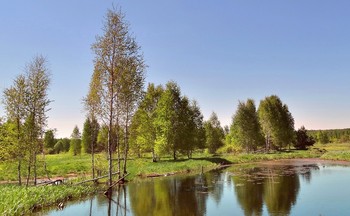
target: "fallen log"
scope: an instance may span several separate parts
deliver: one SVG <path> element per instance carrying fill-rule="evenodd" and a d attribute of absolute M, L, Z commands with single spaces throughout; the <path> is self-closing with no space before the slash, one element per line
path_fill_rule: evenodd
<path fill-rule="evenodd" d="M 108 188 L 104 193 L 104 195 L 108 197 L 108 198 L 112 198 L 111 197 L 112 190 L 111 189 L 121 181 L 125 179 L 125 177 L 129 175 L 129 173 L 125 175 L 113 184 L 110 186 Z"/>
<path fill-rule="evenodd" d="M 130 174 L 128 173 L 125 175 L 116 182 L 109 187 L 108 190 L 113 187 L 120 182 L 120 181 L 126 179 L 124 178 Z"/>
<path fill-rule="evenodd" d="M 73 184 L 76 185 L 77 185 L 89 182 L 98 180 L 104 178 L 106 178 L 110 175 L 103 175 L 105 176 L 101 176 L 93 179 L 87 180 Z M 112 173 L 112 175 L 120 174 L 118 173 L 120 172 L 116 172 Z"/>
<path fill-rule="evenodd" d="M 65 179 L 57 179 L 55 180 L 43 181 L 37 184 L 37 186 L 41 186 L 52 185 L 58 185 L 63 184 L 64 180 Z"/>

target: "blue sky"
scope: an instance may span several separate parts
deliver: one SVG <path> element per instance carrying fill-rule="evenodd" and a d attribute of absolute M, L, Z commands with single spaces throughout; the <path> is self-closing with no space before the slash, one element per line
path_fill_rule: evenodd
<path fill-rule="evenodd" d="M 146 81 L 164 85 L 168 80 L 175 80 L 180 86 L 183 94 L 197 100 L 206 119 L 214 110 L 218 115 L 222 125 L 229 125 L 239 100 L 255 99 L 257 107 L 260 100 L 269 95 L 276 94 L 286 103 L 295 119 L 297 128 L 304 124 L 308 129 L 344 128 L 350 127 L 350 30 L 349 1 L 309 0 L 278 0 L 254 1 L 250 0 L 188 1 L 184 0 L 170 1 L 159 0 L 145 1 L 126 0 L 118 1 L 97 0 L 74 1 L 63 0 L 59 1 L 38 0 L 34 1 L 12 0 L 1 4 L 0 11 L 1 32 L 0 37 L 0 90 L 10 86 L 14 78 L 24 70 L 24 66 L 38 53 L 47 57 L 52 76 L 52 84 L 48 95 L 53 101 L 49 114 L 48 128 L 56 128 L 58 137 L 69 137 L 76 124 L 81 130 L 85 116 L 81 100 L 87 92 L 93 68 L 93 54 L 90 48 L 95 41 L 95 36 L 100 34 L 106 12 L 113 4 L 120 7 L 125 14 L 131 30 L 142 49 L 148 67 Z M 4 115 L 2 106 L 0 116 Z"/>

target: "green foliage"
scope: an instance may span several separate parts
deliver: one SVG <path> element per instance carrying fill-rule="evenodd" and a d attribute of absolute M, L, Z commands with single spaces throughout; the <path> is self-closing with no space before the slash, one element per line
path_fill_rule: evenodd
<path fill-rule="evenodd" d="M 350 129 L 333 129 L 331 130 L 308 130 L 308 134 L 316 139 L 316 142 L 324 144 L 331 142 L 334 143 L 341 143 L 350 142 Z"/>
<path fill-rule="evenodd" d="M 243 102 L 239 102 L 237 110 L 233 118 L 233 122 L 230 129 L 232 138 L 238 144 L 248 151 L 255 151 L 260 146 L 264 145 L 264 139 L 261 130 L 255 105 L 253 100 L 248 99 L 246 103 Z"/>
<path fill-rule="evenodd" d="M 259 121 L 261 125 L 263 133 L 266 137 L 267 149 L 270 149 L 271 145 L 279 149 L 285 147 L 293 142 L 295 138 L 294 135 L 294 120 L 286 104 L 283 104 L 279 97 L 275 95 L 267 97 L 263 100 L 260 103 L 258 111 Z"/>
<path fill-rule="evenodd" d="M 176 158 L 176 150 L 177 152 L 179 143 L 176 142 L 179 140 L 180 133 L 179 135 L 180 128 L 180 114 L 181 98 L 181 94 L 179 86 L 174 82 L 167 82 L 166 88 L 164 92 L 161 96 L 159 100 L 158 105 L 156 109 L 156 114 L 155 125 L 157 129 L 156 134 L 156 138 L 155 145 L 154 149 L 157 154 L 172 153 L 175 160 Z"/>
<path fill-rule="evenodd" d="M 62 140 L 63 146 L 63 150 L 64 152 L 68 152 L 70 148 L 70 139 L 66 138 L 63 138 Z"/>
<path fill-rule="evenodd" d="M 87 118 L 84 124 L 84 126 L 82 136 L 82 152 L 87 153 L 91 153 L 92 147 L 93 144 L 94 146 L 95 149 L 97 144 L 97 139 L 99 131 L 99 125 L 96 119 L 94 117 L 91 121 L 91 118 Z"/>
<path fill-rule="evenodd" d="M 75 128 L 74 128 L 71 136 L 70 145 L 70 150 L 71 154 L 73 154 L 75 156 L 79 154 L 81 154 L 81 138 L 80 134 L 79 129 L 76 125 Z"/>
<path fill-rule="evenodd" d="M 97 148 L 102 150 L 100 151 L 104 150 L 102 151 L 107 151 L 108 139 L 108 127 L 104 125 L 102 125 L 101 128 L 98 133 L 97 140 L 97 144 L 99 148 Z"/>
<path fill-rule="evenodd" d="M 156 109 L 160 98 L 164 90 L 162 86 L 156 86 L 152 83 L 148 85 L 147 91 L 144 97 L 140 104 L 139 108 L 136 112 L 133 118 L 131 128 L 130 146 L 134 153 L 135 153 L 139 156 L 145 152 L 154 152 L 154 148 L 156 139 L 156 129 L 155 125 L 156 113 Z M 155 160 L 155 154 L 153 154 L 153 160 Z"/>
<path fill-rule="evenodd" d="M 54 149 L 54 147 L 56 143 L 56 141 L 54 135 L 54 130 L 48 130 L 45 132 L 44 139 L 44 147 L 48 149 Z"/>
<path fill-rule="evenodd" d="M 64 151 L 64 145 L 62 140 L 60 140 L 54 145 L 54 149 L 55 153 L 59 154 L 59 153 Z"/>
<path fill-rule="evenodd" d="M 317 135 L 317 137 L 318 141 L 322 144 L 326 144 L 330 142 L 330 141 L 329 137 L 327 133 L 322 131 L 319 131 Z"/>
<path fill-rule="evenodd" d="M 159 155 L 172 154 L 174 159 L 176 159 L 178 153 L 186 154 L 190 158 L 194 150 L 197 149 L 204 148 L 205 138 L 205 132 L 203 122 L 203 117 L 199 108 L 199 107 L 195 101 L 189 101 L 187 97 L 181 95 L 179 86 L 174 82 L 168 82 L 165 89 L 161 95 L 155 108 L 154 113 L 155 118 L 149 118 L 150 115 L 145 112 L 139 112 L 147 121 L 148 126 L 144 127 L 150 129 L 148 135 L 148 139 L 142 139 L 148 143 L 154 144 L 155 153 Z M 154 129 L 155 131 L 155 142 L 151 140 L 154 138 Z"/>
<path fill-rule="evenodd" d="M 297 149 L 305 150 L 310 146 L 314 145 L 315 143 L 315 141 L 312 136 L 308 136 L 307 131 L 303 125 L 301 128 L 296 131 L 296 140 L 294 144 L 294 147 Z"/>
<path fill-rule="evenodd" d="M 16 133 L 16 125 L 8 121 L 9 122 L 4 123 L 0 121 L 0 161 L 3 160 L 12 160 L 19 156 L 20 152 L 20 147 L 17 142 Z"/>
<path fill-rule="evenodd" d="M 213 112 L 210 117 L 209 120 L 204 123 L 205 132 L 206 138 L 206 146 L 208 149 L 210 154 L 211 153 L 215 153 L 217 149 L 218 149 L 224 145 L 223 141 L 224 139 L 224 132 L 222 127 L 221 126 L 217 116 L 216 113 Z"/>

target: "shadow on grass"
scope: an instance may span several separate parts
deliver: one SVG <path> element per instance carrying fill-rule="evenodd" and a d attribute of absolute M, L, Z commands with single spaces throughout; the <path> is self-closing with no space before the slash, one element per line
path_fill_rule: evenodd
<path fill-rule="evenodd" d="M 209 162 L 218 164 L 225 165 L 232 164 L 232 162 L 223 158 L 217 157 L 203 157 L 199 158 L 193 158 L 193 160 L 202 160 L 209 161 Z"/>
<path fill-rule="evenodd" d="M 197 161 L 206 161 L 217 164 L 225 165 L 232 164 L 232 162 L 223 158 L 222 158 L 218 156 L 215 156 L 211 157 L 203 157 L 187 159 L 188 158 L 183 158 L 175 160 L 173 159 L 169 159 L 161 160 L 155 163 L 169 163 L 169 162 L 173 163 L 184 162 L 192 160 Z"/>

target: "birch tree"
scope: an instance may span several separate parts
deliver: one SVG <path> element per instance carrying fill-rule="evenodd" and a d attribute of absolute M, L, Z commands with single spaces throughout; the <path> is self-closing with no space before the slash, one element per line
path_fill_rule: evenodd
<path fill-rule="evenodd" d="M 50 75 L 49 70 L 47 65 L 48 63 L 45 57 L 39 55 L 34 58 L 26 67 L 26 77 L 25 104 L 27 123 L 26 131 L 29 145 L 29 160 L 28 171 L 27 186 L 30 173 L 30 166 L 33 166 L 34 176 L 34 186 L 37 182 L 37 154 L 43 151 L 43 144 L 42 142 L 43 138 L 44 130 L 47 124 L 47 117 L 46 113 L 50 110 L 48 106 L 52 101 L 48 97 L 48 92 L 50 81 Z"/>
<path fill-rule="evenodd" d="M 239 102 L 237 110 L 233 118 L 233 121 L 231 127 L 231 132 L 234 140 L 240 145 L 245 148 L 247 152 L 256 150 L 260 146 L 264 144 L 264 139 L 261 130 L 255 105 L 253 99 L 248 99 L 247 102 Z"/>
<path fill-rule="evenodd" d="M 26 114 L 25 109 L 25 103 L 24 99 L 25 99 L 26 84 L 25 75 L 19 75 L 14 81 L 14 85 L 4 90 L 3 96 L 3 103 L 5 106 L 6 113 L 8 120 L 15 124 L 15 132 L 16 140 L 13 146 L 14 148 L 13 153 L 15 153 L 12 157 L 17 159 L 18 165 L 17 164 L 18 182 L 20 186 L 22 183 L 21 178 L 22 180 L 21 170 L 22 162 L 25 156 L 25 150 L 23 142 L 23 126 Z"/>
<path fill-rule="evenodd" d="M 294 127 L 294 120 L 286 104 L 283 104 L 279 97 L 275 95 L 267 97 L 263 100 L 260 103 L 258 110 L 259 121 L 261 125 L 264 134 L 266 138 L 266 149 L 268 152 L 272 145 L 276 148 L 281 148 L 291 144 L 295 140 Z"/>
<path fill-rule="evenodd" d="M 108 129 L 108 163 L 109 185 L 112 184 L 113 156 L 112 145 L 116 142 L 117 151 L 118 169 L 119 175 L 121 175 L 120 162 L 120 142 L 121 138 L 119 134 L 120 126 L 124 123 L 124 149 L 124 154 L 127 155 L 128 131 L 128 127 L 133 113 L 137 104 L 139 91 L 143 88 L 144 77 L 143 73 L 144 69 L 143 57 L 139 52 L 139 47 L 134 39 L 129 32 L 129 25 L 125 22 L 124 15 L 120 11 L 114 10 L 108 10 L 103 27 L 103 36 L 96 36 L 96 42 L 92 45 L 92 49 L 95 54 L 94 63 L 95 67 L 87 99 L 91 95 L 95 95 L 92 103 L 95 107 L 96 115 L 103 125 L 106 125 Z M 113 139 L 113 130 L 117 130 L 117 138 Z M 126 161 L 123 166 L 126 167 Z"/>
<path fill-rule="evenodd" d="M 215 153 L 217 149 L 224 145 L 223 141 L 224 137 L 224 132 L 220 122 L 216 113 L 214 112 L 213 112 L 210 117 L 209 120 L 204 123 L 206 139 L 206 145 L 208 149 L 209 153 Z"/>
<path fill-rule="evenodd" d="M 138 109 L 133 118 L 131 127 L 132 133 L 131 140 L 133 150 L 137 153 L 139 158 L 143 152 L 152 152 L 152 159 L 155 163 L 157 157 L 155 153 L 154 149 L 156 138 L 156 125 L 155 127 L 156 110 L 159 100 L 161 96 L 164 91 L 163 87 L 160 85 L 156 87 L 153 83 L 149 83 L 148 87 L 144 97 Z"/>

